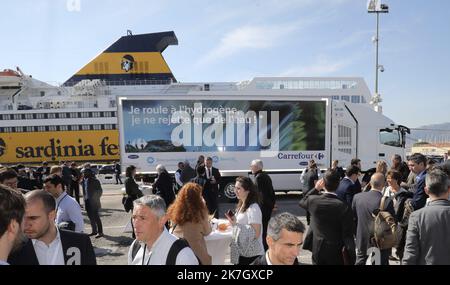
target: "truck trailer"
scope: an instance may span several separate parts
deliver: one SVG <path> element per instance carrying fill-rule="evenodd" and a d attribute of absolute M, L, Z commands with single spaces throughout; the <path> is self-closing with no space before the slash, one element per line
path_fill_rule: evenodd
<path fill-rule="evenodd" d="M 121 159 L 123 169 L 130 165 L 135 165 L 139 174 L 155 175 L 157 164 L 163 164 L 170 173 L 176 172 L 178 162 L 188 161 L 194 167 L 199 155 L 212 158 L 214 167 L 218 168 L 221 173 L 220 189 L 227 198 L 234 199 L 234 184 L 236 176 L 251 176 L 250 164 L 253 159 L 262 159 L 264 166 L 264 170 L 271 176 L 275 191 L 293 191 L 301 189 L 300 176 L 308 164 L 309 160 L 313 159 L 322 171 L 330 167 L 332 160 L 337 159 L 343 167 L 349 165 L 352 158 L 361 158 L 362 170 L 374 167 L 377 160 L 385 160 L 389 165 L 392 154 L 404 155 L 406 127 L 397 124 L 382 114 L 373 110 L 368 104 L 357 104 L 325 98 L 299 96 L 295 94 L 246 93 L 237 91 L 198 92 L 190 96 L 173 94 L 167 94 L 146 96 L 140 95 L 118 96 L 118 107 L 119 140 Z"/>

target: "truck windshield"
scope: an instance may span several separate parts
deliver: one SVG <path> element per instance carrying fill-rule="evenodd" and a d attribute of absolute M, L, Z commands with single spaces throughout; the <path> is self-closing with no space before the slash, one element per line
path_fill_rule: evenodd
<path fill-rule="evenodd" d="M 396 147 L 402 147 L 401 135 L 400 134 L 398 130 L 391 129 L 385 128 L 387 129 L 381 129 L 380 132 L 379 136 L 380 138 L 380 143 L 386 145 Z"/>

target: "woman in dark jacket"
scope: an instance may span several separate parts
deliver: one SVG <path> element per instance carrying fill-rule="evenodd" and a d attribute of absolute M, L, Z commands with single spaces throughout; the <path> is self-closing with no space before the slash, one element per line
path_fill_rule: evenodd
<path fill-rule="evenodd" d="M 136 174 L 136 167 L 133 165 L 131 165 L 126 168 L 126 170 L 125 189 L 126 193 L 133 201 L 143 196 L 142 192 L 139 189 L 139 187 L 134 178 Z"/>
<path fill-rule="evenodd" d="M 413 197 L 413 193 L 406 190 L 400 186 L 402 179 L 402 175 L 399 171 L 395 170 L 389 170 L 386 176 L 386 179 L 389 186 L 385 189 L 384 196 L 391 197 L 394 203 L 395 217 L 398 223 L 397 231 L 399 238 L 398 243 L 396 247 L 396 254 L 402 261 L 405 244 L 407 228 L 408 228 L 408 222 L 410 211 L 406 211 L 407 213 L 405 216 L 405 207 L 407 200 Z"/>
<path fill-rule="evenodd" d="M 155 193 L 164 199 L 167 209 L 171 203 L 175 200 L 175 194 L 173 188 L 173 182 L 171 177 L 164 166 L 160 164 L 156 166 L 156 168 L 158 175 L 153 185 L 153 192 Z"/>
<path fill-rule="evenodd" d="M 124 182 L 125 188 L 126 193 L 131 200 L 133 201 L 143 196 L 143 195 L 137 183 L 136 183 L 134 178 L 136 174 L 136 167 L 133 165 L 131 165 L 126 168 L 126 178 Z M 131 218 L 132 232 L 132 237 L 135 238 L 134 226 L 133 225 L 132 220 Z M 131 204 L 131 214 L 133 211 L 133 204 Z"/>

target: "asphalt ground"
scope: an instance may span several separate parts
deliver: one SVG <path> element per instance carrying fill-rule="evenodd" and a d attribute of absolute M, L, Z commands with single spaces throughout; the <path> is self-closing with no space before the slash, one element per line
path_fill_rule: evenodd
<path fill-rule="evenodd" d="M 102 185 L 104 192 L 101 199 L 102 207 L 100 214 L 104 230 L 104 237 L 97 239 L 94 237 L 91 238 L 97 258 L 98 265 L 127 265 L 127 256 L 129 248 L 133 240 L 130 232 L 124 232 L 125 228 L 131 217 L 131 213 L 125 212 L 121 203 L 122 197 L 121 189 L 124 185 L 106 184 Z M 298 206 L 300 196 L 300 192 L 290 192 L 288 193 L 280 192 L 275 196 L 277 197 L 276 206 L 274 213 L 289 212 L 299 217 L 307 228 L 306 221 L 306 212 Z M 302 249 L 298 258 L 300 263 L 307 264 L 311 264 L 311 252 Z M 219 203 L 219 218 L 225 218 L 224 213 L 229 209 L 234 209 L 235 204 L 231 203 Z M 85 224 L 85 233 L 90 233 L 91 229 L 89 221 L 86 213 L 83 208 L 83 213 Z M 225 260 L 226 264 L 230 264 L 229 259 L 229 248 Z M 391 260 L 391 264 L 397 264 L 399 263 Z"/>

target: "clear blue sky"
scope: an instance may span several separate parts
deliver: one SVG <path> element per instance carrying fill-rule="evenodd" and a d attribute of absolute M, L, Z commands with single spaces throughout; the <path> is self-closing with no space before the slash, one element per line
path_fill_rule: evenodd
<path fill-rule="evenodd" d="M 162 0 L 158 1 L 142 0 L 18 0 L 0 2 L 2 37 L 0 48 L 0 69 L 20 67 L 26 73 L 38 79 L 49 82 L 63 82 L 93 58 L 130 29 L 134 34 L 174 30 L 178 38 L 179 46 L 170 46 L 163 54 L 177 79 L 182 82 L 221 81 L 237 81 L 248 80 L 256 76 L 359 76 L 364 77 L 370 89 L 374 90 L 374 71 L 375 49 L 371 39 L 375 32 L 375 15 L 366 13 L 366 0 L 194 0 L 188 1 Z M 396 122 L 413 127 L 434 123 L 450 122 L 450 1 L 444 0 L 384 0 L 390 9 L 390 14 L 381 15 L 380 62 L 385 68 L 385 72 L 380 74 L 379 88 L 383 98 L 384 113 Z"/>

